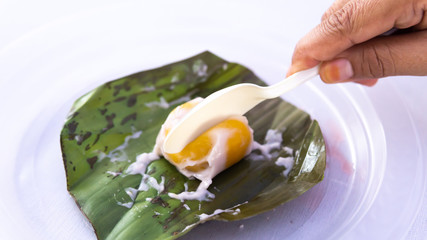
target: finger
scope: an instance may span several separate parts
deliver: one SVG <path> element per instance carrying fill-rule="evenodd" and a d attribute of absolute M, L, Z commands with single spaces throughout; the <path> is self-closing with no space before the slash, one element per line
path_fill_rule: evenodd
<path fill-rule="evenodd" d="M 422 15 L 421 20 L 412 28 L 415 30 L 426 30 L 427 28 L 427 9 L 425 9 L 422 13 Z"/>
<path fill-rule="evenodd" d="M 289 72 L 291 73 L 314 66 L 321 61 L 331 60 L 339 53 L 352 46 L 368 40 L 389 30 L 398 22 L 402 27 L 404 23 L 416 25 L 416 22 L 407 22 L 410 20 L 401 17 L 407 9 L 413 9 L 413 6 L 409 6 L 410 1 L 392 1 L 391 3 L 387 1 L 369 0 L 356 0 L 347 2 L 340 10 L 335 12 L 301 39 L 297 45 L 293 56 L 292 65 Z M 378 25 L 378 19 L 382 21 Z"/>
<path fill-rule="evenodd" d="M 416 75 L 420 76 L 427 75 L 427 43 L 427 30 L 424 31 L 401 35 L 376 38 L 364 43 L 351 48 L 338 55 L 338 59 L 322 63 L 319 72 L 321 79 L 327 83 L 333 83 L 360 80 L 361 83 L 363 79 L 375 79 L 388 76 L 403 75 Z"/>
<path fill-rule="evenodd" d="M 425 17 L 426 3 L 427 3 L 425 0 L 421 1 L 420 0 L 416 1 L 394 0 L 397 1 L 401 1 L 406 2 L 407 6 L 403 5 L 401 9 L 400 14 L 396 20 L 395 21 L 394 27 L 398 28 L 399 29 L 403 29 L 411 27 L 421 23 L 422 22 L 424 17 Z"/>
<path fill-rule="evenodd" d="M 342 58 L 341 59 L 337 59 L 331 62 L 325 62 L 320 66 L 319 74 L 322 80 L 326 83 L 349 82 L 353 82 L 361 84 L 367 86 L 371 86 L 375 85 L 378 79 L 374 78 L 368 79 L 359 79 L 355 80 L 353 79 L 354 73 L 353 68 L 350 61 L 346 59 Z"/>
<path fill-rule="evenodd" d="M 323 21 L 330 17 L 331 15 L 342 8 L 347 2 L 352 1 L 350 0 L 336 0 L 328 9 L 323 15 L 321 19 Z"/>
<path fill-rule="evenodd" d="M 319 74 L 321 79 L 326 83 L 332 83 L 349 81 L 354 75 L 354 71 L 351 63 L 348 59 L 344 58 L 340 58 L 332 61 L 322 63 L 319 69 Z"/>

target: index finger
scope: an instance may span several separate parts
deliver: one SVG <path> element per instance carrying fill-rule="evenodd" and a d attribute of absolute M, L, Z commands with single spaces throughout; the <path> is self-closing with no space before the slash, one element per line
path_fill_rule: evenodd
<path fill-rule="evenodd" d="M 312 67 L 322 61 L 332 60 L 338 54 L 352 46 L 361 43 L 381 34 L 391 29 L 398 22 L 398 18 L 406 8 L 405 5 L 413 1 L 397 0 L 386 1 L 376 0 L 354 0 L 348 2 L 340 9 L 325 19 L 304 37 L 300 41 L 297 45 L 293 56 L 291 69 L 289 70 L 289 74 L 308 68 Z"/>

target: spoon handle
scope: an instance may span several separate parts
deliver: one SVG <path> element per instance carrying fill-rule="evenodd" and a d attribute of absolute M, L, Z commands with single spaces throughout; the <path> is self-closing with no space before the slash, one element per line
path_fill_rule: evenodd
<path fill-rule="evenodd" d="M 269 99 L 278 97 L 289 91 L 302 84 L 311 79 L 317 75 L 319 70 L 319 65 L 316 65 L 315 67 L 302 71 L 296 73 L 277 83 L 271 86 L 265 87 L 263 89 L 263 94 L 265 98 Z"/>

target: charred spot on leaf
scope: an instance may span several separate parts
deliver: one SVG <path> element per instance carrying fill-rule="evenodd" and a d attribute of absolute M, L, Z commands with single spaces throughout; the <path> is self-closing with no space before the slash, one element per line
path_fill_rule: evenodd
<path fill-rule="evenodd" d="M 119 93 L 122 87 L 122 85 L 118 85 L 114 86 L 114 89 L 113 96 L 117 96 Z"/>
<path fill-rule="evenodd" d="M 168 227 L 167 225 L 164 225 L 163 228 L 164 229 L 166 230 Z"/>
<path fill-rule="evenodd" d="M 113 121 L 116 116 L 115 112 L 110 115 L 106 115 L 105 118 L 107 122 L 107 126 L 106 127 L 102 129 L 101 133 L 104 133 L 110 129 L 114 127 L 114 123 Z"/>
<path fill-rule="evenodd" d="M 108 82 L 104 85 L 109 89 L 111 89 L 111 86 L 112 82 L 110 81 L 111 82 Z"/>
<path fill-rule="evenodd" d="M 78 122 L 74 121 L 73 121 L 69 123 L 68 122 L 67 126 L 69 134 L 69 140 L 70 140 L 74 139 L 76 135 L 75 134 L 76 129 L 78 125 Z"/>
<path fill-rule="evenodd" d="M 124 100 L 127 98 L 124 96 L 120 97 L 119 97 L 113 100 L 115 102 L 119 102 Z"/>
<path fill-rule="evenodd" d="M 108 146 L 105 146 L 104 148 L 104 152 L 105 154 L 108 150 Z"/>
<path fill-rule="evenodd" d="M 171 234 L 174 236 L 175 236 L 179 234 L 180 233 L 176 231 Z"/>
<path fill-rule="evenodd" d="M 176 185 L 176 179 L 177 178 L 173 177 L 164 184 L 164 191 L 163 189 L 162 193 L 166 193 L 170 191 L 168 190 L 172 188 Z"/>
<path fill-rule="evenodd" d="M 76 167 L 74 165 L 73 170 L 74 171 L 76 171 Z"/>
<path fill-rule="evenodd" d="M 97 162 L 98 158 L 99 157 L 95 156 L 94 157 L 86 159 L 86 160 L 89 164 L 91 169 L 93 169 L 94 164 Z"/>
<path fill-rule="evenodd" d="M 117 96 L 123 88 L 125 91 L 129 91 L 131 90 L 131 86 L 130 85 L 129 80 L 125 79 L 123 83 L 121 84 L 115 85 L 114 88 L 113 96 Z"/>
<path fill-rule="evenodd" d="M 79 135 L 78 139 L 77 140 L 77 144 L 80 145 L 92 135 L 92 133 L 88 131 L 89 132 L 87 132 L 83 135 Z"/>
<path fill-rule="evenodd" d="M 128 121 L 133 120 L 135 121 L 137 116 L 137 113 L 133 113 L 127 116 L 122 119 L 121 124 L 122 125 L 126 124 Z"/>
<path fill-rule="evenodd" d="M 137 101 L 137 94 L 133 94 L 130 96 L 129 97 L 127 102 L 127 106 L 130 107 L 131 107 L 135 105 Z"/>
<path fill-rule="evenodd" d="M 157 92 L 157 97 L 162 97 L 163 95 L 162 91 L 161 93 L 160 91 L 158 94 Z"/>
<path fill-rule="evenodd" d="M 99 110 L 102 116 L 103 115 L 107 112 L 107 111 L 106 107 L 105 109 L 99 109 Z"/>
<path fill-rule="evenodd" d="M 169 205 L 168 203 L 163 200 L 160 196 L 157 196 L 150 201 L 150 202 L 154 204 L 157 204 L 163 207 L 164 208 L 168 207 Z"/>
<path fill-rule="evenodd" d="M 76 117 L 76 116 L 80 113 L 76 111 L 76 112 L 73 113 L 71 117 L 71 119 Z"/>
<path fill-rule="evenodd" d="M 179 216 L 180 213 L 185 209 L 184 204 L 185 203 L 182 203 L 178 206 L 180 207 L 175 208 L 174 210 L 170 212 L 170 217 L 169 217 L 165 220 L 165 224 L 167 224 L 172 221 Z"/>
<path fill-rule="evenodd" d="M 85 151 L 88 151 L 90 149 L 90 145 L 88 143 L 85 147 Z"/>
<path fill-rule="evenodd" d="M 69 134 L 68 139 L 71 140 L 75 139 L 76 135 L 77 134 Z"/>
<path fill-rule="evenodd" d="M 123 87 L 126 91 L 130 91 L 131 89 L 131 87 L 129 83 L 129 80 L 127 80 L 123 82 Z"/>
<path fill-rule="evenodd" d="M 103 105 L 105 106 L 107 106 L 112 102 L 108 101 Z"/>
<path fill-rule="evenodd" d="M 100 135 L 102 134 L 97 134 L 97 135 L 93 143 L 92 142 L 92 146 L 96 144 L 100 138 Z"/>

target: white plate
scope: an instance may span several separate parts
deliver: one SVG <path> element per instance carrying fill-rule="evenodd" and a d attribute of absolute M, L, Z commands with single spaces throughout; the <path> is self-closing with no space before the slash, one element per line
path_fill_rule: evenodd
<path fill-rule="evenodd" d="M 221 0 L 208 6 L 190 1 L 181 1 L 177 3 L 123 3 L 76 14 L 35 30 L 0 52 L 0 84 L 1 139 L 0 146 L 3 157 L 1 163 L 0 188 L 2 195 L 0 199 L 0 238 L 10 239 L 94 239 L 93 230 L 66 191 L 66 184 L 59 143 L 59 133 L 66 115 L 75 99 L 100 84 L 125 75 L 172 62 L 208 50 L 230 61 L 236 61 L 250 67 L 262 78 L 270 83 L 278 81 L 284 76 L 296 40 L 309 28 L 310 24 L 295 24 L 304 5 L 286 4 L 280 9 L 271 8 L 262 12 L 257 5 L 230 3 Z M 402 238 L 407 233 L 420 206 L 427 174 L 416 126 L 393 84 L 382 82 L 374 88 L 367 89 L 353 84 L 326 86 L 318 78 L 282 97 L 308 112 L 319 121 L 327 143 L 328 164 L 324 181 L 299 198 L 274 210 L 250 219 L 233 223 L 210 222 L 198 227 L 182 239 L 260 239 L 264 238 L 273 239 L 377 239 Z M 306 14 L 322 12 L 327 4 L 311 0 Z M 280 31 L 286 26 L 287 31 Z"/>

